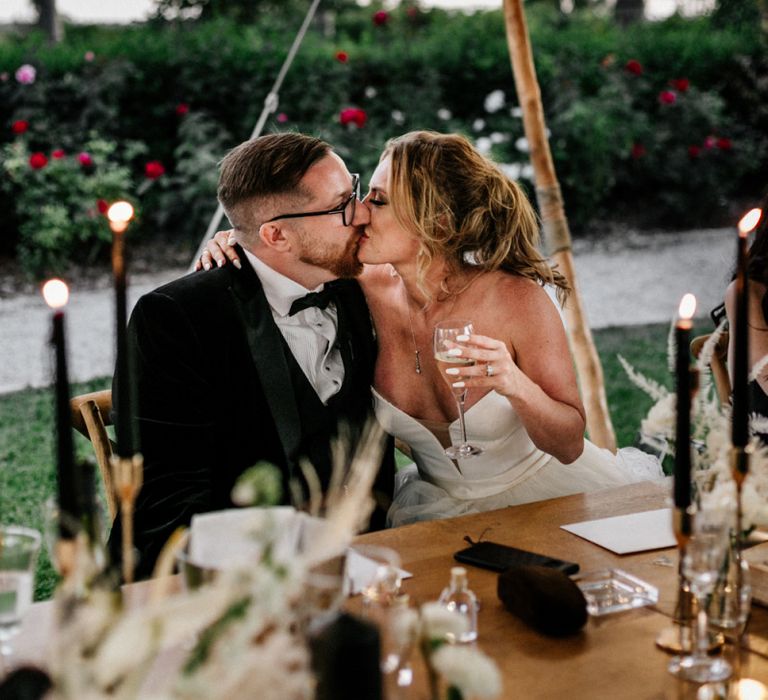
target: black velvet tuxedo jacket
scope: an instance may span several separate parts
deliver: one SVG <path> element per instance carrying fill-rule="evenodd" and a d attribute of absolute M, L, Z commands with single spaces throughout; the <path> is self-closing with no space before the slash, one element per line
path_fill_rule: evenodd
<path fill-rule="evenodd" d="M 303 404 L 308 385 L 275 323 L 257 275 L 241 253 L 242 270 L 230 265 L 212 271 L 193 273 L 141 297 L 129 321 L 129 346 L 133 352 L 136 401 L 135 415 L 144 462 L 144 483 L 135 507 L 135 544 L 140 554 L 136 572 L 138 578 L 149 576 L 163 544 L 177 527 L 188 525 L 194 513 L 232 507 L 230 493 L 239 474 L 262 459 L 281 468 L 285 485 L 290 477 L 300 477 L 298 463 L 303 451 L 304 433 L 312 415 Z M 360 426 L 372 412 L 371 387 L 376 348 L 367 306 L 357 281 L 342 280 L 332 283 L 337 289 L 338 337 L 345 365 L 344 400 L 337 402 L 343 419 Z M 384 504 L 372 518 L 372 528 L 383 527 L 385 506 L 392 494 L 395 468 L 390 444 L 375 485 L 377 503 Z M 119 561 L 121 536 L 119 515 L 109 538 L 114 561 Z M 315 465 L 323 482 L 328 478 L 327 465 Z M 114 396 L 124 389 L 114 380 Z M 306 382 L 302 395 L 296 386 Z"/>

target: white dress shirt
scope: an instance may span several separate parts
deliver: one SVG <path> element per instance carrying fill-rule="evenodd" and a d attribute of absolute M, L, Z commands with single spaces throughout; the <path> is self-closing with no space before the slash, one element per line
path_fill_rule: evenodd
<path fill-rule="evenodd" d="M 288 315 L 293 302 L 311 292 L 322 291 L 324 284 L 310 290 L 276 271 L 250 252 L 244 249 L 246 256 L 260 280 L 275 322 L 299 365 L 321 400 L 324 404 L 340 390 L 344 377 L 344 366 L 340 351 L 336 344 L 338 317 L 336 306 L 333 302 L 324 310 L 314 307 L 303 309 L 292 316 Z"/>

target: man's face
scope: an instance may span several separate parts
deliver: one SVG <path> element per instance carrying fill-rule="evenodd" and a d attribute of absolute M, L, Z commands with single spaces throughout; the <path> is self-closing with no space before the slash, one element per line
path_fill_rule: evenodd
<path fill-rule="evenodd" d="M 295 234 L 296 251 L 299 261 L 328 271 L 338 278 L 348 278 L 358 276 L 362 270 L 362 265 L 358 259 L 357 252 L 363 230 L 369 221 L 369 211 L 356 201 L 355 213 L 349 225 L 345 226 L 340 213 L 286 220 Z M 312 196 L 301 205 L 302 211 L 310 212 L 330 210 L 338 207 L 348 200 L 352 192 L 352 178 L 341 158 L 332 152 L 313 165 L 301 180 L 302 189 Z"/>

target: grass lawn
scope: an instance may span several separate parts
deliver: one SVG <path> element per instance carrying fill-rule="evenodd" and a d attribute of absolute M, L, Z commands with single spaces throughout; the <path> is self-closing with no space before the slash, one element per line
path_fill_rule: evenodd
<path fill-rule="evenodd" d="M 27 525 L 42 530 L 44 523 L 43 504 L 56 490 L 54 464 L 53 424 L 52 419 L 53 401 L 50 389 L 33 389 L 0 396 L 0 523 Z M 667 324 L 622 327 L 595 331 L 594 336 L 603 365 L 609 408 L 620 446 L 632 445 L 642 418 L 653 403 L 651 399 L 630 383 L 616 357 L 619 352 L 639 371 L 669 386 L 671 382 L 666 366 Z M 35 598 L 42 599 L 49 598 L 57 581 L 45 547 L 39 563 Z M 110 387 L 110 379 L 106 378 L 72 386 L 73 395 Z M 92 455 L 89 442 L 77 434 L 76 449 L 83 457 Z M 709 326 L 703 321 L 697 332 L 707 332 Z"/>

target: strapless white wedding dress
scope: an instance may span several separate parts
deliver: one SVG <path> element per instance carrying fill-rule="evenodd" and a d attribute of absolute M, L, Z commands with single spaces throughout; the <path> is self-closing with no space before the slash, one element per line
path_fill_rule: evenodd
<path fill-rule="evenodd" d="M 435 434 L 418 420 L 399 409 L 374 390 L 375 413 L 384 430 L 411 446 L 414 463 L 400 470 L 396 477 L 394 500 L 388 514 L 388 524 L 395 526 L 417 521 L 449 517 L 583 492 L 587 492 L 644 480 L 663 478 L 660 462 L 655 457 L 634 448 L 622 448 L 616 455 L 585 440 L 583 455 L 567 466 L 536 447 L 508 400 L 492 391 L 470 407 L 465 416 L 469 443 L 483 449 L 482 454 L 455 462 L 448 457 Z M 457 419 L 447 427 L 453 442 L 460 441 L 460 427 Z"/>

